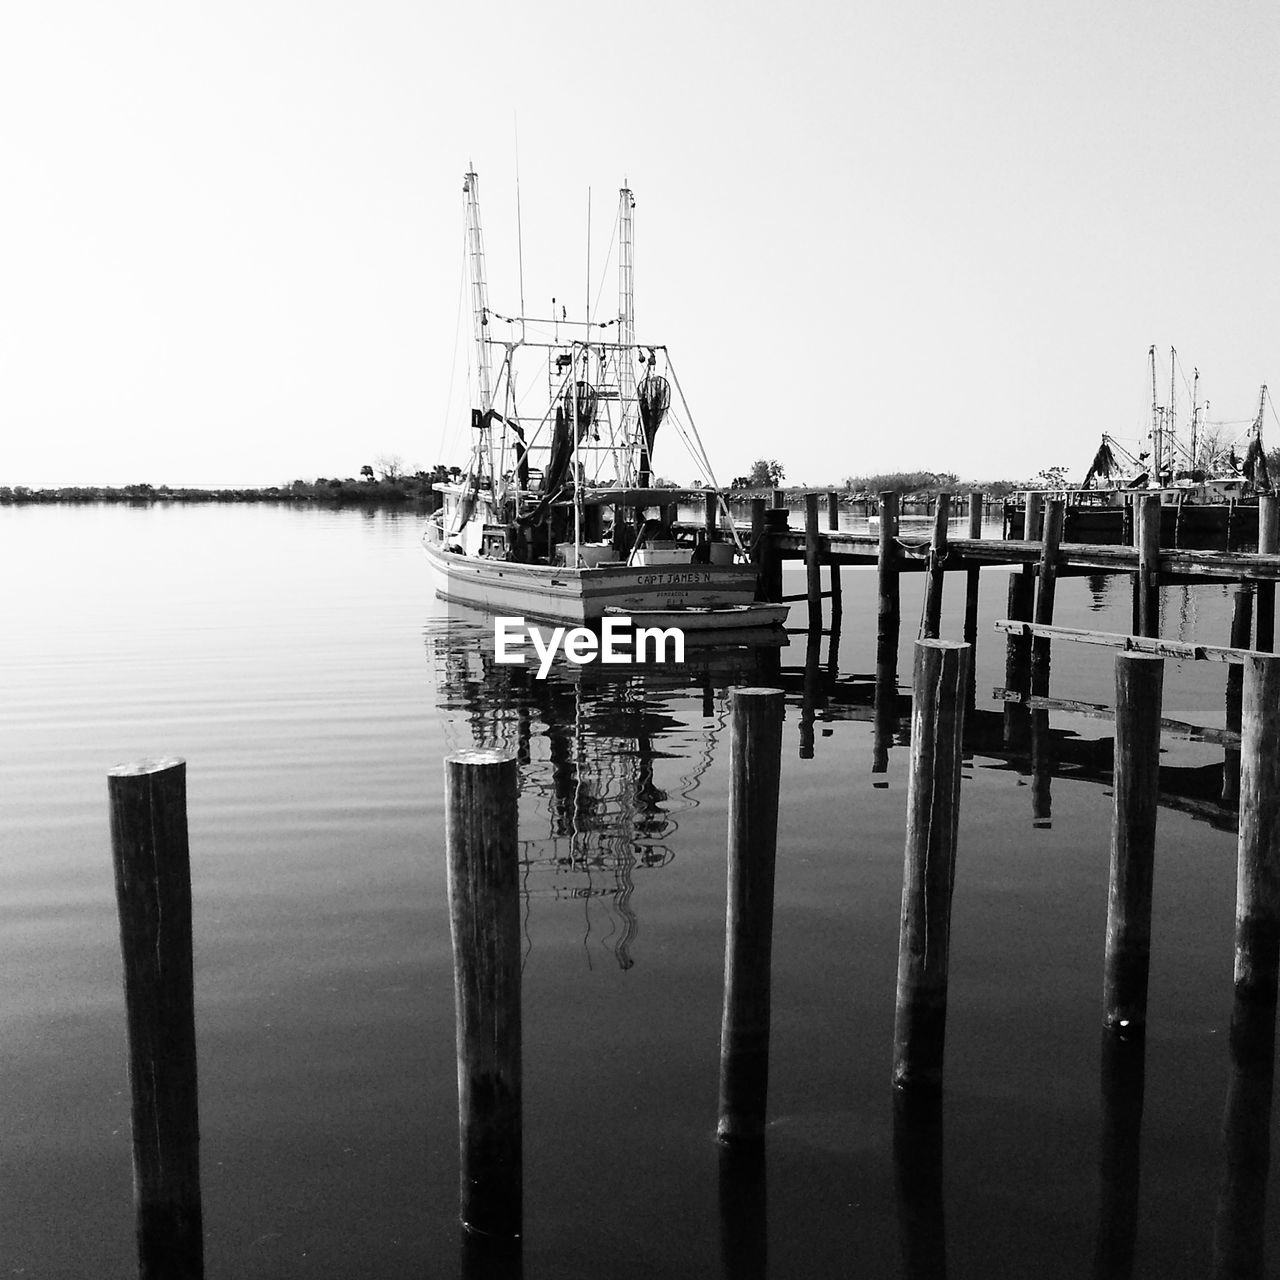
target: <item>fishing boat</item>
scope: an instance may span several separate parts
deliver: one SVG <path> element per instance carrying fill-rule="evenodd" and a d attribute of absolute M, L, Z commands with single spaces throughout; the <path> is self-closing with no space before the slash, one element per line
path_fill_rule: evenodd
<path fill-rule="evenodd" d="M 632 192 L 624 185 L 620 192 L 615 240 L 618 246 L 618 314 L 575 321 L 553 300 L 550 316 L 508 315 L 489 306 L 477 176 L 472 170 L 464 180 L 475 384 L 467 462 L 456 478 L 435 482 L 440 505 L 429 521 L 422 541 L 440 597 L 502 615 L 576 626 L 598 626 L 605 617 L 630 618 L 633 625 L 683 626 L 735 634 L 783 624 L 788 606 L 756 602 L 757 575 L 707 458 L 665 346 L 635 339 L 633 287 Z M 664 443 L 675 434 L 706 484 L 681 490 L 656 481 L 652 458 L 661 428 Z M 700 513 L 697 532 L 676 528 L 681 506 Z"/>
<path fill-rule="evenodd" d="M 1156 349 L 1154 344 L 1148 351 L 1152 396 L 1150 429 L 1142 444 L 1128 449 L 1115 437 L 1105 432 L 1076 499 L 1083 504 L 1123 506 L 1134 491 L 1159 491 L 1163 504 L 1224 504 L 1272 490 L 1261 436 L 1267 403 L 1267 385 L 1262 384 L 1257 411 L 1252 421 L 1234 423 L 1209 421 L 1207 401 L 1202 405 L 1199 395 L 1199 370 L 1195 369 L 1186 432 L 1180 430 L 1176 411 L 1177 351 L 1171 347 L 1167 404 L 1161 405 L 1157 382 Z"/>

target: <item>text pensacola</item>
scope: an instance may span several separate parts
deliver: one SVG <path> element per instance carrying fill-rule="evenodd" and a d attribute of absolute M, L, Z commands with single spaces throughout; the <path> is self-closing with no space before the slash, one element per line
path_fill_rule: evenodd
<path fill-rule="evenodd" d="M 632 627 L 630 617 L 614 616 L 602 619 L 599 635 L 585 627 L 572 628 L 556 627 L 550 630 L 549 640 L 544 641 L 542 631 L 518 617 L 499 617 L 495 619 L 495 660 L 502 664 L 525 665 L 526 656 L 522 649 L 526 642 L 532 644 L 540 661 L 537 678 L 545 680 L 558 649 L 563 649 L 564 656 L 571 662 L 581 665 L 595 661 L 606 663 L 684 662 L 684 633 L 680 628 Z M 651 649 L 653 658 L 645 656 Z"/>

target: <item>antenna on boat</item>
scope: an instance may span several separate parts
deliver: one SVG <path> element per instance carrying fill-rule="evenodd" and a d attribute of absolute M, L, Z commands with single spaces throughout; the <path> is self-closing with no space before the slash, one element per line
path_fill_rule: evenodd
<path fill-rule="evenodd" d="M 584 303 L 584 319 L 589 332 L 591 320 L 590 285 L 591 216 L 591 189 L 589 185 L 587 205 L 586 250 L 586 269 Z"/>
<path fill-rule="evenodd" d="M 523 270 L 522 241 L 522 231 L 519 160 L 518 135 L 518 117 L 513 110 L 513 127 L 515 135 L 516 202 L 517 206 L 517 233 L 521 328 L 521 337 L 523 341 L 525 325 L 524 319 L 526 315 Z"/>
<path fill-rule="evenodd" d="M 622 405 L 622 427 L 624 439 L 630 439 L 633 419 L 637 411 L 635 369 L 633 364 L 635 335 L 634 318 L 634 281 L 632 211 L 635 201 L 624 176 L 624 184 L 619 193 L 619 296 L 618 313 L 619 335 L 619 380 Z"/>
<path fill-rule="evenodd" d="M 1162 458 L 1161 413 L 1158 404 L 1158 393 L 1156 383 L 1156 349 L 1153 343 L 1149 351 L 1152 387 L 1152 463 L 1151 474 L 1154 476 L 1158 487 Z"/>

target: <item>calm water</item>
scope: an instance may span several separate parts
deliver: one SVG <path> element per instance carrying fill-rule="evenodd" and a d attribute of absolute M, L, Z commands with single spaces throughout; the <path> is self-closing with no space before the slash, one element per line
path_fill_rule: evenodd
<path fill-rule="evenodd" d="M 128 1276 L 134 1261 L 123 999 L 106 814 L 105 770 L 133 758 L 175 753 L 188 758 L 207 1274 L 217 1276 L 451 1276 L 459 1269 L 453 1004 L 442 842 L 442 756 L 458 747 L 504 743 L 521 754 L 525 948 L 525 1275 L 535 1277 L 765 1274 L 919 1276 L 963 1276 L 1093 1274 L 1101 1230 L 1137 1185 L 1135 1276 L 1200 1276 L 1210 1272 L 1226 1168 L 1221 1135 L 1228 1086 L 1235 836 L 1212 800 L 1221 748 L 1168 740 L 1170 806 L 1160 808 L 1149 1033 L 1138 1154 L 1100 1180 L 1100 1144 L 1129 1108 L 1104 1107 L 1098 1038 L 1110 796 L 1093 742 L 1110 734 L 1106 721 L 1055 715 L 1057 777 L 1036 782 L 1024 761 L 976 753 L 965 773 L 954 916 L 942 1164 L 920 1153 L 896 1194 L 890 1068 L 907 750 L 897 745 L 876 774 L 867 676 L 874 668 L 874 576 L 845 572 L 845 625 L 834 663 L 824 639 L 811 667 L 840 674 L 804 714 L 804 637 L 772 656 L 720 649 L 678 668 L 558 668 L 547 682 L 493 663 L 484 619 L 449 615 L 431 598 L 416 517 L 249 507 L 0 509 L 0 659 L 6 716 L 0 740 L 0 1019 L 0 1275 Z M 767 1207 L 720 1194 L 714 1131 L 723 950 L 728 686 L 758 680 L 772 659 L 788 687 L 778 871 Z M 1168 663 L 1164 714 L 1221 727 L 1225 667 Z M 1059 622 L 1128 631 L 1128 586 L 1072 578 L 1058 585 Z M 1166 589 L 1164 633 L 1226 643 L 1229 604 L 1223 588 Z M 989 624 L 1005 613 L 1005 574 L 984 574 L 977 707 L 991 725 L 1004 654 Z M 1055 695 L 1110 702 L 1111 654 L 1065 645 L 1054 657 Z M 903 684 L 923 579 L 904 580 Z M 950 578 L 943 635 L 959 636 L 964 591 Z M 1266 1257 L 1278 1259 L 1276 1196 L 1266 1196 Z"/>

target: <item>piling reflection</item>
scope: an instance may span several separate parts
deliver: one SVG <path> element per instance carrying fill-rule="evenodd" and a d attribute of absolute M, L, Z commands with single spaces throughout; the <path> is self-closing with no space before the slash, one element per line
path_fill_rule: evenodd
<path fill-rule="evenodd" d="M 799 759 L 812 759 L 814 752 L 814 724 L 817 708 L 822 696 L 822 687 L 820 662 L 821 630 L 812 627 L 807 633 L 800 724 Z"/>
<path fill-rule="evenodd" d="M 893 1158 L 900 1242 L 905 1280 L 946 1280 L 946 1243 L 943 1186 L 943 1123 L 941 1094 L 935 1091 L 911 1092 L 894 1089 L 894 1115 Z"/>
<path fill-rule="evenodd" d="M 1099 1221 L 1093 1269 L 1094 1280 L 1127 1280 L 1133 1273 L 1138 1215 L 1140 1168 L 1140 1145 L 1145 1083 L 1145 1036 L 1143 1028 L 1104 1029 L 1101 1042 L 1101 1131 L 1099 1157 Z"/>
<path fill-rule="evenodd" d="M 1252 996 L 1238 990 L 1233 1007 L 1230 1038 L 1231 1069 L 1222 1127 L 1223 1173 L 1213 1231 L 1213 1275 L 1216 1280 L 1251 1280 L 1265 1276 L 1265 1219 L 1273 1087 L 1276 1000 L 1274 991 Z"/>
<path fill-rule="evenodd" d="M 639 879 L 672 863 L 679 818 L 697 805 L 696 792 L 728 724 L 727 688 L 737 683 L 769 684 L 768 667 L 777 670 L 777 645 L 688 647 L 685 664 L 553 664 L 542 679 L 535 660 L 520 666 L 495 661 L 490 616 L 455 605 L 425 637 L 439 706 L 449 714 L 452 749 L 497 749 L 515 753 L 520 766 L 520 864 L 527 950 L 532 945 L 529 918 L 534 900 L 570 904 L 581 909 L 588 962 L 597 949 L 606 950 L 623 970 L 632 967 L 640 923 L 632 901 Z"/>
<path fill-rule="evenodd" d="M 460 1280 L 522 1280 L 523 1272 L 522 1240 L 490 1236 L 470 1231 L 464 1225 L 460 1233 Z"/>
<path fill-rule="evenodd" d="M 1049 713 L 1044 710 L 1033 710 L 1030 714 L 1030 730 L 1032 793 L 1032 827 L 1047 829 L 1052 826 L 1051 784 L 1054 770 L 1053 741 L 1049 723 Z"/>
<path fill-rule="evenodd" d="M 719 1157 L 719 1206 L 721 1263 L 724 1280 L 762 1280 L 768 1273 L 767 1194 L 765 1149 L 763 1142 L 742 1147 L 721 1146 Z"/>

